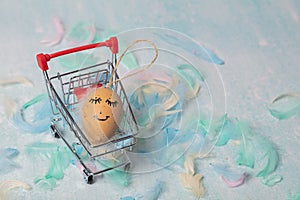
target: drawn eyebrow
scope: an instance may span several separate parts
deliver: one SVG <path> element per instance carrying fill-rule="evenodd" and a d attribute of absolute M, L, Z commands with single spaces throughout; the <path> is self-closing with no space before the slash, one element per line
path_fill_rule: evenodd
<path fill-rule="evenodd" d="M 119 101 L 110 101 L 108 98 L 105 102 L 110 106 L 115 107 L 117 106 L 118 102 Z"/>
<path fill-rule="evenodd" d="M 95 103 L 95 104 L 99 103 L 99 105 L 102 100 L 100 97 L 94 97 L 96 98 L 92 98 L 88 101 L 91 103 Z"/>

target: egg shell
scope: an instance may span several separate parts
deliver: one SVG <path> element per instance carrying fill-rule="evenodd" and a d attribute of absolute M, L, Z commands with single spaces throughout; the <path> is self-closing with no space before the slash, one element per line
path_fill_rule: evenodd
<path fill-rule="evenodd" d="M 102 87 L 100 88 L 94 89 L 83 99 L 81 113 L 81 117 L 82 127 L 85 135 L 87 139 L 91 145 L 98 145 L 105 142 L 113 136 L 118 128 L 122 120 L 123 114 L 123 105 L 121 100 L 119 96 L 114 91 L 109 88 Z"/>

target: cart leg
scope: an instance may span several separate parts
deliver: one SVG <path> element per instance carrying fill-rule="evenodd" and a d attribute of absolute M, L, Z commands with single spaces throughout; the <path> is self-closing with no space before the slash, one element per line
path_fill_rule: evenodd
<path fill-rule="evenodd" d="M 59 134 L 58 133 L 56 126 L 53 124 L 50 125 L 51 131 L 51 132 L 55 138 L 60 138 Z"/>
<path fill-rule="evenodd" d="M 131 166 L 131 162 L 129 162 L 124 165 L 124 170 L 125 172 L 129 172 Z"/>
<path fill-rule="evenodd" d="M 87 172 L 89 171 L 85 169 L 83 171 L 85 182 L 86 180 L 87 184 L 92 184 L 94 181 L 94 176 L 91 172 Z"/>

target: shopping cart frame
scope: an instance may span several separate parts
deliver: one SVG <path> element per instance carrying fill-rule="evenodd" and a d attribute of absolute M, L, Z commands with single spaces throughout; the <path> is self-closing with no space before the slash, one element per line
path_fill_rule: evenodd
<path fill-rule="evenodd" d="M 91 145 L 87 139 L 82 129 L 78 124 L 71 110 L 78 102 L 75 97 L 74 92 L 74 88 L 88 88 L 98 84 L 103 85 L 108 82 L 108 77 L 113 74 L 112 80 L 119 80 L 118 72 L 112 73 L 117 62 L 118 45 L 118 41 L 116 37 L 113 37 L 103 42 L 81 46 L 56 52 L 51 54 L 47 54 L 41 53 L 36 55 L 38 65 L 42 71 L 44 77 L 52 111 L 51 123 L 50 128 L 55 137 L 62 139 L 67 146 L 72 152 L 83 167 L 84 180 L 89 184 L 94 182 L 94 176 L 116 168 L 124 167 L 125 171 L 129 169 L 131 163 L 124 149 L 129 150 L 137 142 L 135 137 L 138 133 L 138 126 L 127 96 L 121 81 L 114 81 L 112 87 L 122 100 L 125 117 L 122 121 L 124 130 L 120 130 L 117 137 L 107 141 L 98 145 Z M 54 58 L 99 47 L 108 47 L 112 55 L 111 60 L 64 73 L 57 73 L 56 75 L 50 76 L 48 72 L 49 70 L 48 62 Z M 99 159 L 107 158 L 108 155 L 115 155 L 117 152 L 121 159 L 113 165 L 94 170 L 90 169 L 86 162 L 86 158 L 82 158 L 73 144 L 82 146 L 88 155 L 89 161 Z M 73 133 L 65 132 L 63 126 L 66 124 Z M 100 80 L 99 76 L 103 77 Z"/>

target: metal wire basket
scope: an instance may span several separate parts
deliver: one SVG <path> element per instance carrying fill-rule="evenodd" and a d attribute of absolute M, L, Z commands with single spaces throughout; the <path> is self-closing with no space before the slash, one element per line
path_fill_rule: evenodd
<path fill-rule="evenodd" d="M 101 86 L 107 84 L 111 76 L 113 80 L 119 80 L 118 73 L 112 73 L 117 61 L 118 45 L 118 41 L 116 37 L 112 37 L 107 41 L 73 48 L 49 54 L 45 54 L 41 53 L 36 56 L 38 64 L 43 73 L 51 106 L 52 110 L 51 123 L 50 127 L 55 137 L 61 138 L 68 147 L 73 153 L 83 168 L 84 177 L 87 183 L 94 183 L 94 176 L 115 168 L 124 167 L 127 171 L 130 166 L 130 161 L 125 150 L 131 150 L 131 147 L 137 142 L 135 137 L 138 132 L 138 127 L 122 83 L 119 81 L 114 82 L 111 88 L 121 98 L 123 110 L 123 117 L 118 129 L 112 138 L 102 143 L 96 145 L 91 143 L 87 138 L 78 116 L 79 110 L 79 103 L 78 98 L 75 94 L 75 90 L 79 88 L 81 89 Z M 79 69 L 63 73 L 57 73 L 50 76 L 48 72 L 49 71 L 48 62 L 54 58 L 99 47 L 109 47 L 112 55 L 111 60 L 108 59 L 104 62 L 95 65 L 83 67 Z"/>

